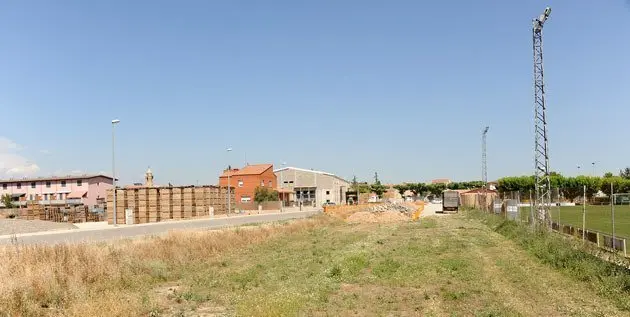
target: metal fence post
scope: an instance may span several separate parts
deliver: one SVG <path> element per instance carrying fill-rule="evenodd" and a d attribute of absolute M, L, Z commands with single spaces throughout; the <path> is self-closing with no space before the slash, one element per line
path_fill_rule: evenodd
<path fill-rule="evenodd" d="M 582 226 L 583 232 L 582 237 L 584 242 L 585 238 L 585 231 L 586 213 L 586 187 L 584 184 L 583 201 L 583 216 L 582 218 L 583 222 Z"/>
<path fill-rule="evenodd" d="M 611 182 L 611 194 L 610 198 L 611 200 L 611 204 L 612 224 L 612 244 L 613 250 L 617 251 L 616 250 L 615 246 L 615 226 L 614 207 L 614 195 L 613 190 L 614 192 L 614 187 L 612 181 Z"/>
<path fill-rule="evenodd" d="M 600 234 L 598 231 L 596 234 L 597 246 L 600 247 L 601 247 L 600 240 Z"/>

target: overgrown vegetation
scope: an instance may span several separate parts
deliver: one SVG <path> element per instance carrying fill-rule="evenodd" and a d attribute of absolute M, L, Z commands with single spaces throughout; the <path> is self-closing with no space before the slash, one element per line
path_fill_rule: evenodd
<path fill-rule="evenodd" d="M 3 194 L 0 199 L 5 207 L 6 208 L 13 208 L 12 198 L 10 194 Z"/>
<path fill-rule="evenodd" d="M 255 192 L 254 199 L 255 202 L 260 203 L 268 201 L 277 201 L 278 199 L 278 192 L 268 187 L 260 187 L 260 186 L 255 188 Z"/>
<path fill-rule="evenodd" d="M 520 315 L 543 316 L 620 316 L 628 313 L 619 309 L 587 280 L 582 282 L 542 264 L 511 241 L 491 230 L 479 221 L 456 215 L 400 224 L 348 224 L 322 216 L 307 220 L 213 232 L 180 232 L 164 237 L 122 242 L 113 245 L 9 246 L 0 251 L 0 316 L 207 316 L 222 315 L 249 316 L 384 316 L 516 316 Z"/>
<path fill-rule="evenodd" d="M 596 290 L 598 295 L 610 298 L 618 308 L 630 312 L 630 270 L 616 265 L 601 259 L 591 254 L 588 245 L 584 245 L 579 241 L 552 232 L 540 231 L 534 231 L 525 225 L 497 216 L 476 211 L 470 211 L 469 215 L 481 220 L 495 231 L 519 244 L 522 248 L 546 264 L 578 281 L 587 283 L 591 289 Z"/>

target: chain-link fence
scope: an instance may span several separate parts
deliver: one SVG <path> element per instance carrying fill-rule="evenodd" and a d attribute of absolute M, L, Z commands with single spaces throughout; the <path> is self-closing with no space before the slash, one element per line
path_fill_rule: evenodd
<path fill-rule="evenodd" d="M 581 239 L 590 241 L 604 248 L 613 249 L 626 253 L 626 239 L 630 239 L 630 193 L 615 193 L 614 187 L 588 191 L 585 187 L 567 187 L 565 188 L 552 188 L 550 192 L 549 213 L 553 230 L 563 233 L 576 236 Z M 530 224 L 537 213 L 532 203 L 535 198 L 535 192 L 531 190 L 520 191 L 502 192 L 499 196 L 501 202 L 495 202 L 495 206 L 499 203 L 503 203 L 502 214 L 507 218 Z"/>

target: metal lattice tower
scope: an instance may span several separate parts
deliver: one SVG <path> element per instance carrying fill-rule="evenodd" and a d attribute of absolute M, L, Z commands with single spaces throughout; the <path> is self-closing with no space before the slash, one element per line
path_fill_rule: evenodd
<path fill-rule="evenodd" d="M 487 133 L 489 129 L 489 127 L 485 127 L 482 134 L 482 178 L 484 189 L 487 189 L 487 181 L 488 183 L 487 176 L 487 166 L 486 145 L 486 141 Z"/>
<path fill-rule="evenodd" d="M 544 226 L 549 226 L 551 222 L 550 211 L 550 188 L 549 165 L 547 123 L 546 110 L 544 80 L 543 57 L 543 39 L 542 35 L 543 27 L 551 12 L 551 8 L 547 7 L 544 12 L 536 19 L 534 19 L 532 28 L 533 38 L 534 78 L 534 82 L 535 142 L 534 156 L 535 162 L 535 193 L 534 208 L 536 212 L 536 224 Z"/>

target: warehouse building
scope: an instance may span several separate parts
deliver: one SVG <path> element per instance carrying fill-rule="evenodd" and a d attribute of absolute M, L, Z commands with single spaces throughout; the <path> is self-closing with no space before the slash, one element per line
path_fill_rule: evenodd
<path fill-rule="evenodd" d="M 331 173 L 292 167 L 287 167 L 274 170 L 278 181 L 278 187 L 279 191 L 292 191 L 294 195 L 287 196 L 290 201 L 285 200 L 285 206 L 302 204 L 306 206 L 320 206 L 326 202 L 338 204 L 345 204 L 346 193 L 350 187 L 349 182 Z"/>

